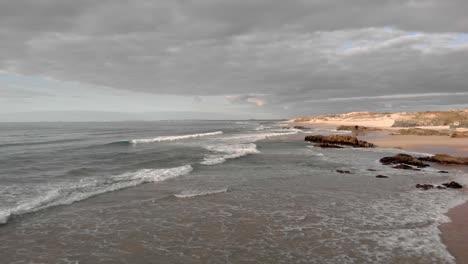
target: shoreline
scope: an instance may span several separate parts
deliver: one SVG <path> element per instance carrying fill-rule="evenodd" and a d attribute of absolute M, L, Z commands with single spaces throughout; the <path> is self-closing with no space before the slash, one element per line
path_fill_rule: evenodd
<path fill-rule="evenodd" d="M 456 156 L 468 156 L 468 138 L 452 138 L 448 136 L 430 136 L 408 135 L 391 135 L 391 132 L 397 129 L 384 126 L 380 126 L 381 131 L 370 131 L 360 136 L 356 137 L 374 144 L 378 147 L 391 148 L 395 148 L 404 150 L 430 154 L 434 155 L 440 153 Z M 468 229 L 468 201 L 450 209 L 445 214 L 450 218 L 451 222 L 440 224 L 438 227 L 440 231 L 440 238 L 442 242 L 446 247 L 450 254 L 454 257 L 457 264 L 468 263 Z M 299 122 L 289 123 L 289 126 L 297 125 L 307 127 L 318 127 L 330 129 L 335 129 L 341 125 L 355 125 L 364 126 L 368 124 L 347 124 L 331 122 L 323 123 Z M 459 167 L 466 173 L 468 173 L 468 168 Z M 467 193 L 466 188 L 463 192 Z"/>

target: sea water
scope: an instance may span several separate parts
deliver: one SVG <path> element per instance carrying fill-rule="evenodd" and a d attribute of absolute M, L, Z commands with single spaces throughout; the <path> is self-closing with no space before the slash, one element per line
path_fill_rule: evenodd
<path fill-rule="evenodd" d="M 463 172 L 451 167 L 449 174 L 438 174 L 438 168 L 430 168 L 419 171 L 396 170 L 379 164 L 379 158 L 403 151 L 392 149 L 320 149 L 302 140 L 306 134 L 333 134 L 338 132 L 319 128 L 305 131 L 286 128 L 285 124 L 269 121 L 162 121 L 152 122 L 54 123 L 0 123 L 0 254 L 2 263 L 454 263 L 454 259 L 441 242 L 437 225 L 450 220 L 443 214 L 450 208 L 467 200 L 462 192 L 451 190 L 419 191 L 414 186 L 418 183 L 439 183 L 455 179 L 463 179 Z M 353 174 L 338 174 L 336 169 L 349 170 Z M 378 174 L 388 175 L 388 179 L 374 178 Z"/>

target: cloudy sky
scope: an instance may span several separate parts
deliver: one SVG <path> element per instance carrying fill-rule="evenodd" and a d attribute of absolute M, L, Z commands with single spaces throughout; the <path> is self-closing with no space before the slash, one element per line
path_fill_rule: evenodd
<path fill-rule="evenodd" d="M 114 119 L 118 116 L 124 118 L 286 118 L 300 115 L 354 111 L 430 110 L 468 107 L 468 0 L 189 0 L 101 0 L 0 0 L 0 119 L 48 120 L 65 118 L 83 113 L 95 118 Z"/>

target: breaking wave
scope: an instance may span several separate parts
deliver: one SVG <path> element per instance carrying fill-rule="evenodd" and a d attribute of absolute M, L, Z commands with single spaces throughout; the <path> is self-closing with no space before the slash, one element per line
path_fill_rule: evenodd
<path fill-rule="evenodd" d="M 255 133 L 249 134 L 237 135 L 229 137 L 224 138 L 230 140 L 239 140 L 244 142 L 249 141 L 249 142 L 253 142 L 266 139 L 273 137 L 285 136 L 290 135 L 298 134 L 298 131 L 292 131 L 288 132 L 281 132 L 261 133 Z"/>
<path fill-rule="evenodd" d="M 162 136 L 153 138 L 139 139 L 133 139 L 129 140 L 130 144 L 147 143 L 157 142 L 166 141 L 171 141 L 187 139 L 202 137 L 218 135 L 223 134 L 223 132 L 221 131 L 215 131 L 217 132 L 213 132 L 194 134 L 187 135 L 171 136 Z"/>
<path fill-rule="evenodd" d="M 69 204 L 89 198 L 97 195 L 122 189 L 139 185 L 144 183 L 157 182 L 184 175 L 189 173 L 194 169 L 189 165 L 163 169 L 143 169 L 135 172 L 112 176 L 99 180 L 93 179 L 85 180 L 75 183 L 70 183 L 56 188 L 47 192 L 42 196 L 21 203 L 15 207 L 0 210 L 0 224 L 5 224 L 12 215 L 19 215 L 44 209 L 53 206 Z"/>
<path fill-rule="evenodd" d="M 224 144 L 207 146 L 206 149 L 207 149 L 218 154 L 213 154 L 207 155 L 204 159 L 200 164 L 207 165 L 212 165 L 224 163 L 228 159 L 232 159 L 237 158 L 251 154 L 255 154 L 259 152 L 256 145 L 252 143 L 246 144 Z"/>

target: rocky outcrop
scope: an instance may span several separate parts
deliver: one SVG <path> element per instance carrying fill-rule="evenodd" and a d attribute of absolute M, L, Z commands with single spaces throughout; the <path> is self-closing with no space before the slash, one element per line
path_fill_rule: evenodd
<path fill-rule="evenodd" d="M 443 183 L 442 185 L 446 187 L 446 188 L 450 188 L 457 189 L 463 188 L 463 186 L 457 182 L 453 181 L 448 183 Z"/>
<path fill-rule="evenodd" d="M 404 164 L 414 166 L 421 168 L 428 167 L 429 165 L 424 163 L 420 160 L 410 155 L 404 154 L 398 154 L 392 157 L 385 157 L 381 159 L 380 160 L 381 163 L 385 165 L 397 165 Z"/>
<path fill-rule="evenodd" d="M 431 157 L 422 157 L 418 158 L 418 160 L 423 161 L 433 162 L 441 164 L 461 165 L 468 165 L 468 157 L 458 157 L 452 156 L 445 154 L 437 154 Z"/>
<path fill-rule="evenodd" d="M 354 136 L 342 135 L 310 135 L 312 136 L 307 136 L 305 137 L 305 141 L 317 143 L 322 144 L 328 144 L 341 145 L 366 148 L 375 147 L 375 145 L 374 144 L 359 140 L 355 137 Z"/>
<path fill-rule="evenodd" d="M 465 132 L 460 131 L 456 131 L 452 133 L 451 137 L 454 138 L 468 138 L 468 131 L 463 131 Z"/>
<path fill-rule="evenodd" d="M 440 130 L 442 131 L 428 129 L 414 128 L 411 128 L 407 129 L 402 129 L 398 130 L 398 135 L 408 135 L 427 136 L 449 136 L 450 134 L 451 133 L 447 130 Z"/>
<path fill-rule="evenodd" d="M 304 126 L 295 126 L 293 128 L 295 129 L 304 130 L 311 129 Z"/>

